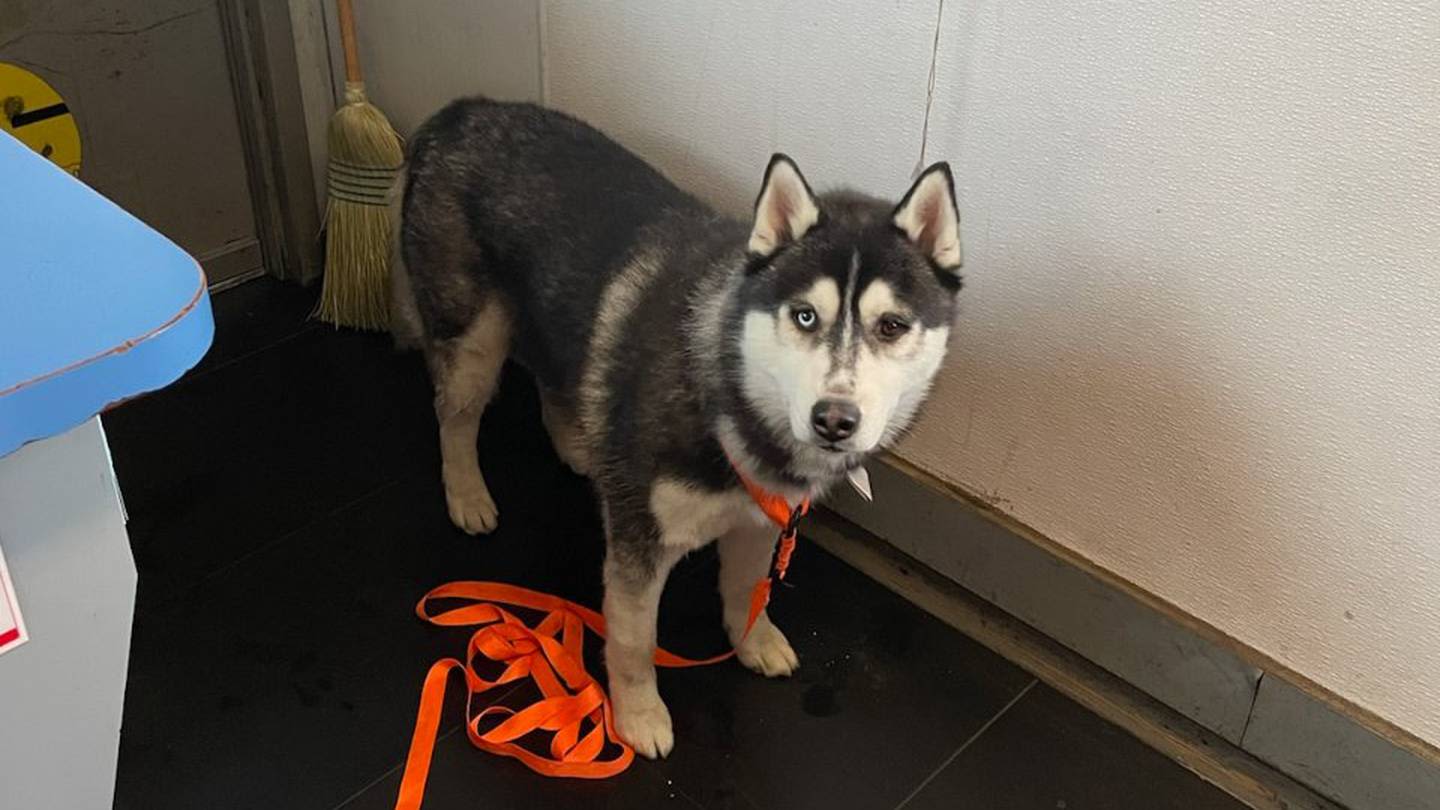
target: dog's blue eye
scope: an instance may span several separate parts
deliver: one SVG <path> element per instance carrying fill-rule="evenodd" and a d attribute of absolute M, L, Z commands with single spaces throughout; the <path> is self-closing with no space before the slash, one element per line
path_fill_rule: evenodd
<path fill-rule="evenodd" d="M 811 308 L 804 306 L 796 306 L 791 308 L 791 317 L 797 327 L 804 331 L 809 332 L 814 330 L 818 324 L 818 317 L 815 311 Z"/>

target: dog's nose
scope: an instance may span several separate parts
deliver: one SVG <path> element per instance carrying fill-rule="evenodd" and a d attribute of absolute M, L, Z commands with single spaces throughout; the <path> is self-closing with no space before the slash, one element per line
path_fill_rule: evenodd
<path fill-rule="evenodd" d="M 817 435 L 830 442 L 839 442 L 853 435 L 860 421 L 861 411 L 852 401 L 827 399 L 816 403 L 812 410 L 812 425 Z"/>

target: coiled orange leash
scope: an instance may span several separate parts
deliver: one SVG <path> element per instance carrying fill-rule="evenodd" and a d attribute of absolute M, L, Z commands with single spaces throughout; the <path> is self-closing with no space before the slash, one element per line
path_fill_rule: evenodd
<path fill-rule="evenodd" d="M 587 630 L 603 638 L 606 624 L 601 613 L 564 599 L 506 584 L 490 582 L 452 582 L 429 591 L 415 607 L 419 618 L 440 626 L 479 626 L 468 642 L 465 659 L 445 658 L 433 664 L 426 677 L 395 810 L 420 810 L 450 672 L 461 669 L 466 682 L 466 734 L 476 748 L 517 759 L 536 772 L 548 776 L 593 779 L 607 778 L 623 771 L 633 762 L 634 751 L 615 734 L 611 704 L 602 686 L 583 667 L 583 640 Z M 767 517 L 781 528 L 772 574 L 758 581 L 752 589 L 746 635 L 768 602 L 774 578 L 783 579 L 795 547 L 798 522 L 811 509 L 808 498 L 792 509 L 782 496 L 767 492 L 741 475 L 747 491 Z M 492 703 L 476 711 L 477 695 L 529 677 L 543 695 L 539 701 L 519 710 Z M 731 658 L 734 650 L 706 659 L 689 659 L 657 648 L 654 664 L 671 668 L 711 665 Z M 551 733 L 547 757 L 520 743 L 530 734 L 541 731 Z M 479 656 L 504 666 L 494 681 L 482 677 L 474 667 Z M 521 608 L 546 613 L 535 625 L 530 626 L 506 608 Z M 432 613 L 432 602 L 444 600 L 452 606 Z M 481 723 L 499 720 L 482 732 Z"/>

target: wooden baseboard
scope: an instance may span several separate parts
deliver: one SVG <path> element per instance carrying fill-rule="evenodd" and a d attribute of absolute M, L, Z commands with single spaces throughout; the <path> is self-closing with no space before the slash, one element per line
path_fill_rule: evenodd
<path fill-rule="evenodd" d="M 1270 656 L 1238 640 L 1216 627 L 1199 619 L 1164 599 L 1091 561 L 962 489 L 941 480 L 891 453 L 883 461 L 917 484 L 945 497 L 963 501 L 987 520 L 1041 548 L 1183 626 L 1213 644 L 1230 650 L 1271 676 L 1279 676 L 1331 710 L 1350 719 L 1399 748 L 1440 769 L 1440 749 L 1383 717 L 1336 694 Z"/>
<path fill-rule="evenodd" d="M 1304 784 L 1314 793 L 1357 810 L 1433 810 L 1440 805 L 1440 750 L 1388 721 L 1318 686 L 1311 680 L 997 510 L 974 495 L 942 482 L 902 460 L 887 454 L 869 467 L 877 501 L 869 504 L 842 487 L 827 503 L 838 515 L 1055 642 L 1076 658 L 1086 661 L 1226 742 Z"/>
<path fill-rule="evenodd" d="M 1340 806 L 1321 796 L 1054 641 L 830 511 L 820 509 L 806 526 L 806 536 L 833 554 L 1069 697 L 1247 805 L 1265 810 L 1340 810 Z"/>

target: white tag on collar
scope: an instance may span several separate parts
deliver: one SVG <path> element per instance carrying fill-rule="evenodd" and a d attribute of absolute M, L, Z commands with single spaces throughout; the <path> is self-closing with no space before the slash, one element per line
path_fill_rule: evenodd
<path fill-rule="evenodd" d="M 868 472 L 864 466 L 857 466 L 847 472 L 847 479 L 854 490 L 863 498 L 868 502 L 873 502 L 873 496 Z"/>

